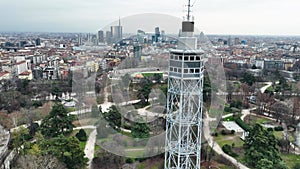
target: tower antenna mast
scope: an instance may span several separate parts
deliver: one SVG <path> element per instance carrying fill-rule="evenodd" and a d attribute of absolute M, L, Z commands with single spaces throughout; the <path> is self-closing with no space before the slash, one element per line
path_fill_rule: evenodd
<path fill-rule="evenodd" d="M 187 17 L 187 21 L 191 21 L 190 20 L 191 6 L 192 7 L 190 3 L 190 0 L 188 0 L 188 9 L 187 13 L 188 11 Z"/>

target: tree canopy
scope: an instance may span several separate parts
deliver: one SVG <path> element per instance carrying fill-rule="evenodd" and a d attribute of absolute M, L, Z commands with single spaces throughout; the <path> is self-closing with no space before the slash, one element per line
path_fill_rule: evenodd
<path fill-rule="evenodd" d="M 241 82 L 246 83 L 250 86 L 251 86 L 256 82 L 256 78 L 252 75 L 249 73 L 244 73 L 242 77 Z"/>
<path fill-rule="evenodd" d="M 148 125 L 146 124 L 148 123 L 139 123 L 138 122 L 134 123 L 134 124 L 131 131 L 133 137 L 136 138 L 148 138 L 150 135 L 149 130 L 150 132 L 150 129 Z"/>
<path fill-rule="evenodd" d="M 278 168 L 285 168 L 286 166 L 282 160 L 277 146 L 277 140 L 273 134 L 272 131 L 268 131 L 265 129 L 259 124 L 255 124 L 253 128 L 250 130 L 249 134 L 245 139 L 244 147 L 245 151 L 245 159 L 247 163 L 251 166 L 259 169 Z"/>
<path fill-rule="evenodd" d="M 73 137 L 66 137 L 62 135 L 59 135 L 59 136 L 46 140 L 43 141 L 40 146 L 42 151 L 42 154 L 47 155 L 51 155 L 55 157 L 60 161 L 65 163 L 68 169 L 80 169 L 85 167 L 87 162 L 87 160 L 84 156 L 84 152 L 82 150 L 79 145 L 79 141 L 77 138 Z"/>
<path fill-rule="evenodd" d="M 102 114 L 104 118 L 109 124 L 111 127 L 116 128 L 120 127 L 121 125 L 121 115 L 117 109 L 117 107 L 113 105 L 113 106 L 110 107 L 108 112 L 106 112 L 102 113 Z"/>
<path fill-rule="evenodd" d="M 50 114 L 43 119 L 40 127 L 41 131 L 42 134 L 46 137 L 55 137 L 62 134 L 68 134 L 72 132 L 74 127 L 75 126 L 71 123 L 74 121 L 74 117 L 71 115 L 69 115 L 67 111 L 62 104 L 55 104 L 52 108 Z"/>

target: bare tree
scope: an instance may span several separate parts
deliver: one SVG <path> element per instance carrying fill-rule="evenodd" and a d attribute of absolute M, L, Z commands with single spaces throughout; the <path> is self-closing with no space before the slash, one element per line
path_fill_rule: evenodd
<path fill-rule="evenodd" d="M 32 155 L 26 155 L 24 156 L 20 156 L 17 160 L 15 164 L 13 165 L 12 169 L 42 169 L 40 168 L 49 169 L 66 169 L 65 165 L 57 160 L 56 158 L 48 155 L 43 156 L 41 155 L 36 155 L 38 156 Z"/>
<path fill-rule="evenodd" d="M 287 119 L 285 118 L 289 116 L 289 108 L 284 104 L 280 102 L 277 102 L 273 104 L 270 108 L 270 109 L 273 113 L 275 118 L 276 118 L 276 122 L 278 122 L 280 120 L 281 123 L 283 121 Z"/>

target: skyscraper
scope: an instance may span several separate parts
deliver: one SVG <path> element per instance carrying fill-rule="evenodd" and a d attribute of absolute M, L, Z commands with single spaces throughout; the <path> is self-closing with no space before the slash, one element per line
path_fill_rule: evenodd
<path fill-rule="evenodd" d="M 40 38 L 37 38 L 35 41 L 36 46 L 40 46 L 41 44 L 41 42 Z"/>
<path fill-rule="evenodd" d="M 98 43 L 104 43 L 104 32 L 101 30 L 99 30 L 97 35 L 98 41 Z"/>
<path fill-rule="evenodd" d="M 155 30 L 155 42 L 156 42 L 160 41 L 158 39 L 160 36 L 160 32 L 159 27 L 156 27 Z"/>
<path fill-rule="evenodd" d="M 111 38 L 112 36 L 110 31 L 106 31 L 106 37 L 105 35 L 106 43 L 109 44 L 111 43 Z"/>
<path fill-rule="evenodd" d="M 115 43 L 121 40 L 122 38 L 122 28 L 121 23 L 119 18 L 119 25 L 117 26 L 111 26 L 111 34 L 112 42 Z"/>

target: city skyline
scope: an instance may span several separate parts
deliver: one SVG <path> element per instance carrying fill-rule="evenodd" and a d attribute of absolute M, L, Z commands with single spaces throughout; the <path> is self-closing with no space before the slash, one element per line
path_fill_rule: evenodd
<path fill-rule="evenodd" d="M 124 1 L 116 0 L 101 2 L 94 0 L 83 1 L 81 0 L 69 0 L 57 1 L 59 0 L 45 1 L 31 0 L 21 1 L 14 0 L 1 2 L 0 10 L 2 11 L 0 18 L 3 24 L 0 28 L 0 32 L 94 32 L 94 33 L 115 21 L 121 16 L 121 19 L 140 14 L 150 13 L 167 15 L 182 20 L 186 1 L 180 0 L 151 1 L 147 0 L 142 1 L 132 0 Z M 192 14 L 195 18 L 196 26 L 199 30 L 207 34 L 229 34 L 252 35 L 300 35 L 300 24 L 299 20 L 295 19 L 300 13 L 298 9 L 300 2 L 295 0 L 287 0 L 283 2 L 278 0 L 266 0 L 262 1 L 256 0 L 201 0 L 191 1 L 194 5 Z M 170 29 L 171 32 L 165 31 L 168 33 L 178 33 L 178 31 L 172 30 L 172 23 L 170 28 L 166 27 L 165 30 Z M 124 25 L 124 33 L 132 33 L 134 30 L 128 29 Z"/>

